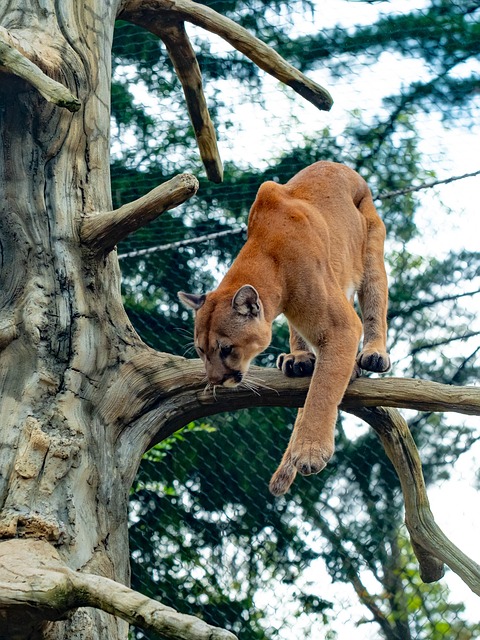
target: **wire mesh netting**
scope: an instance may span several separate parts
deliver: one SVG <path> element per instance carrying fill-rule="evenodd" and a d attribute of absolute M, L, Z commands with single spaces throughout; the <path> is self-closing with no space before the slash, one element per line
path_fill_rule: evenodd
<path fill-rule="evenodd" d="M 139 197 L 179 172 L 192 172 L 201 180 L 198 195 L 133 235 L 118 247 L 126 308 L 138 333 L 153 348 L 192 358 L 193 318 L 178 302 L 177 291 L 205 292 L 215 287 L 244 242 L 248 211 L 263 180 L 285 182 L 302 168 L 317 160 L 343 161 L 366 177 L 388 231 L 386 257 L 390 283 L 389 344 L 394 363 L 392 374 L 463 385 L 477 383 L 479 370 L 480 328 L 477 322 L 480 263 L 474 219 L 480 169 L 474 136 L 478 134 L 479 94 L 480 7 L 478 2 L 433 0 L 407 2 L 247 0 L 211 1 L 203 3 L 251 30 L 296 66 L 331 91 L 336 104 L 330 113 L 320 112 L 271 79 L 217 37 L 187 25 L 199 62 L 225 168 L 224 183 L 216 185 L 205 180 L 180 86 L 161 40 L 129 24 L 119 22 L 114 36 L 114 78 L 112 88 L 112 190 L 115 207 Z M 468 639 L 480 637 L 480 621 L 467 592 L 451 575 L 435 585 L 422 585 L 403 521 L 403 502 L 398 480 L 373 431 L 350 417 L 339 416 L 334 459 L 319 476 L 297 479 L 287 497 L 273 498 L 267 485 L 287 443 L 296 410 L 266 407 L 222 414 L 190 424 L 146 453 L 131 493 L 130 530 L 133 588 L 174 607 L 236 632 L 241 640 L 317 638 L 348 640 Z M 461 417 L 405 412 L 421 454 L 436 517 L 466 552 L 475 553 L 473 512 L 477 512 L 478 423 Z M 288 344 L 288 326 L 279 318 L 271 345 L 256 363 L 269 367 Z M 132 629 L 131 638 L 149 638 L 148 632 Z"/>

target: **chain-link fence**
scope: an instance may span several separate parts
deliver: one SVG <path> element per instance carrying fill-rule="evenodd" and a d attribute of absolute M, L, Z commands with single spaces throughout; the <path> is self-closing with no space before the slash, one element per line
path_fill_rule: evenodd
<path fill-rule="evenodd" d="M 390 279 L 389 344 L 394 362 L 393 373 L 463 385 L 477 383 L 480 326 L 477 321 L 480 262 L 474 225 L 480 166 L 477 157 L 480 31 L 478 2 L 433 0 L 400 2 L 254 0 L 249 2 L 203 2 L 248 28 L 332 92 L 336 104 L 330 113 L 319 112 L 266 76 L 223 42 L 193 27 L 189 29 L 199 61 L 225 167 L 224 184 L 209 184 L 203 176 L 180 87 L 163 45 L 153 35 L 119 22 L 114 43 L 112 186 L 115 206 L 133 200 L 175 174 L 188 170 L 200 177 L 199 195 L 140 231 L 118 247 L 127 311 L 140 336 L 155 349 L 192 357 L 192 316 L 178 304 L 177 290 L 201 292 L 213 289 L 242 245 L 248 212 L 259 185 L 269 178 L 283 183 L 303 167 L 319 159 L 341 161 L 358 170 L 368 181 L 388 230 L 387 261 Z M 319 476 L 297 479 L 288 496 L 278 499 L 268 493 L 268 482 L 288 441 L 296 411 L 272 407 L 221 414 L 190 425 L 147 452 L 132 490 L 130 524 L 133 588 L 174 607 L 236 632 L 242 640 L 319 638 L 410 640 L 480 638 L 480 622 L 467 590 L 450 576 L 435 585 L 422 585 L 403 522 L 402 497 L 397 479 L 373 431 L 350 417 L 339 417 L 334 459 Z M 471 468 L 478 468 L 478 422 L 407 412 L 409 423 L 420 450 L 437 520 L 466 552 L 475 555 L 473 538 L 468 535 L 479 500 Z M 287 327 L 279 318 L 271 346 L 257 363 L 271 367 L 288 342 Z M 132 629 L 132 637 L 147 638 L 146 632 Z"/>

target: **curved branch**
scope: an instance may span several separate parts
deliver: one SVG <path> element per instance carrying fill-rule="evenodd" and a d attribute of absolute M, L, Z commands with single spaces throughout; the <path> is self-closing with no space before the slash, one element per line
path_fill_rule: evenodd
<path fill-rule="evenodd" d="M 27 539 L 16 539 L 0 543 L 0 606 L 2 610 L 2 619 L 13 638 L 16 625 L 25 628 L 25 616 L 30 619 L 32 627 L 44 620 L 59 620 L 67 611 L 81 607 L 94 607 L 121 618 L 140 628 L 152 631 L 172 640 L 236 640 L 236 636 L 228 631 L 212 626 L 193 616 L 179 613 L 172 608 L 164 605 L 110 579 L 97 575 L 71 571 L 63 562 L 55 549 L 45 541 Z"/>
<path fill-rule="evenodd" d="M 107 253 L 113 249 L 117 243 L 133 232 L 156 218 L 164 212 L 177 206 L 195 194 L 198 189 L 198 180 L 191 174 L 181 174 L 152 190 L 144 196 L 113 211 L 98 213 L 87 217 L 82 220 L 80 231 L 81 241 L 94 251 Z"/>
<path fill-rule="evenodd" d="M 245 29 L 226 17 L 222 16 L 210 8 L 187 0 L 131 0 L 125 4 L 121 17 L 151 30 L 151 22 L 160 19 L 162 11 L 163 19 L 174 16 L 192 23 L 220 36 L 245 55 L 259 67 L 290 87 L 321 110 L 329 110 L 333 103 L 332 98 L 327 90 L 311 80 L 288 63 L 273 49 L 251 34 Z"/>
<path fill-rule="evenodd" d="M 223 179 L 223 167 L 218 148 L 215 130 L 209 114 L 203 89 L 200 69 L 193 49 L 182 22 L 162 26 L 159 30 L 155 29 L 156 22 L 150 26 L 150 30 L 158 35 L 165 44 L 183 89 L 189 114 L 194 130 L 200 154 L 209 180 L 219 184 Z"/>
<path fill-rule="evenodd" d="M 309 378 L 287 378 L 277 369 L 251 368 L 250 376 L 256 387 L 255 391 L 242 387 L 230 388 L 216 387 L 214 393 L 205 387 L 204 369 L 200 361 L 157 353 L 149 349 L 138 352 L 122 366 L 100 410 L 106 423 L 117 425 L 117 459 L 121 473 L 132 480 L 137 470 L 132 466 L 132 448 L 144 450 L 167 437 L 176 430 L 193 420 L 217 413 L 262 406 L 302 407 L 310 382 Z M 356 380 L 350 384 L 339 408 L 362 418 L 376 430 L 399 475 L 405 499 L 407 525 L 415 552 L 420 563 L 422 579 L 427 582 L 439 579 L 443 574 L 443 562 L 461 577 L 474 592 L 480 594 L 480 567 L 455 547 L 435 524 L 428 502 L 418 453 L 407 424 L 397 411 L 382 406 L 400 407 L 426 411 L 453 411 L 471 415 L 480 415 L 480 388 L 454 386 L 418 380 L 394 378 Z"/>
<path fill-rule="evenodd" d="M 119 370 L 108 394 L 104 399 L 101 410 L 106 423 L 127 424 L 140 419 L 152 410 L 157 412 L 156 429 L 161 431 L 159 438 L 165 437 L 191 420 L 222 412 L 251 407 L 270 406 L 302 407 L 309 387 L 310 378 L 288 378 L 275 368 L 250 367 L 249 378 L 257 387 L 255 391 L 241 386 L 233 388 L 215 387 L 215 394 L 205 387 L 205 372 L 200 360 L 159 353 L 145 347 L 138 350 Z M 471 415 L 480 415 L 480 387 L 459 387 L 421 380 L 389 377 L 385 378 L 359 378 L 350 384 L 339 408 L 353 413 L 356 408 L 385 406 L 426 411 L 456 412 Z M 172 404 L 178 404 L 178 410 L 172 411 Z M 165 401 L 171 404 L 164 409 Z"/>
<path fill-rule="evenodd" d="M 411 537 L 413 548 L 421 567 L 421 577 L 426 582 L 436 581 L 443 576 L 443 563 L 447 564 L 476 594 L 480 596 L 480 566 L 469 558 L 448 539 L 435 522 L 430 508 L 423 477 L 418 451 L 406 422 L 396 410 L 384 408 L 354 410 L 354 413 L 372 426 L 379 436 L 387 454 L 394 466 L 400 479 L 405 502 L 405 521 Z"/>
<path fill-rule="evenodd" d="M 81 107 L 81 103 L 65 86 L 49 77 L 35 64 L 31 61 L 14 46 L 13 40 L 8 32 L 5 28 L 0 27 L 0 71 L 2 67 L 7 71 L 21 78 L 37 89 L 42 96 L 48 101 L 58 106 L 63 107 L 72 112 L 78 111 Z"/>
<path fill-rule="evenodd" d="M 99 409 L 105 424 L 114 424 L 117 429 L 119 464 L 125 474 L 136 473 L 131 464 L 131 446 L 144 451 L 167 437 L 190 421 L 219 413 L 254 407 L 270 406 L 303 407 L 310 382 L 310 378 L 288 378 L 275 368 L 251 367 L 249 378 L 256 386 L 255 392 L 245 387 L 228 388 L 216 387 L 214 393 L 205 387 L 205 372 L 200 360 L 190 360 L 144 348 L 136 351 L 119 369 Z M 349 385 L 339 409 L 354 413 L 357 408 L 384 406 L 415 409 L 421 411 L 451 411 L 471 415 L 480 415 L 480 389 L 473 387 L 458 387 L 420 380 L 393 378 L 359 378 Z"/>

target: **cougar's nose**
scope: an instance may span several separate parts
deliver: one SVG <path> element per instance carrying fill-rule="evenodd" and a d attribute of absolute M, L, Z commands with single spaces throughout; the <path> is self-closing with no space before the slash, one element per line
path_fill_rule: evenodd
<path fill-rule="evenodd" d="M 223 380 L 222 382 L 223 386 L 229 387 L 236 386 L 236 385 L 241 383 L 243 378 L 243 374 L 239 371 L 235 371 L 233 372 L 225 375 Z"/>
<path fill-rule="evenodd" d="M 233 371 L 225 374 L 221 376 L 215 375 L 209 375 L 208 378 L 209 383 L 216 386 L 224 386 L 228 387 L 235 386 L 243 381 L 243 374 L 239 371 Z"/>

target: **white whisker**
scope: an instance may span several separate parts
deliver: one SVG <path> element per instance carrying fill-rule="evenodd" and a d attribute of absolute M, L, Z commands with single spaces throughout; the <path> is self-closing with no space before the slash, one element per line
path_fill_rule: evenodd
<path fill-rule="evenodd" d="M 259 387 L 272 391 L 276 392 L 279 396 L 279 391 L 265 384 L 263 379 L 262 379 L 257 376 L 250 375 L 248 381 L 256 385 L 257 389 Z"/>
<path fill-rule="evenodd" d="M 187 354 L 191 354 L 194 351 L 195 347 L 194 343 L 192 342 L 188 342 L 190 343 L 187 343 L 183 346 L 184 350 L 183 354 L 184 358 Z"/>
<path fill-rule="evenodd" d="M 191 338 L 193 338 L 193 332 L 192 330 L 188 330 L 181 327 L 176 327 L 175 330 L 180 333 L 181 333 L 185 336 Z"/>
<path fill-rule="evenodd" d="M 242 386 L 251 391 L 257 395 L 260 396 L 260 394 L 257 389 L 257 387 L 254 383 L 249 380 L 242 380 L 241 384 L 238 386 Z"/>

